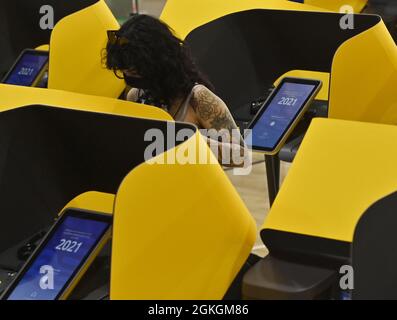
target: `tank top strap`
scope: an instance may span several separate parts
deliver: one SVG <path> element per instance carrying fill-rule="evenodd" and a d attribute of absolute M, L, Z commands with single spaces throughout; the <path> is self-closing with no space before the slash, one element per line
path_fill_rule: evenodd
<path fill-rule="evenodd" d="M 184 121 L 185 118 L 190 104 L 191 99 L 194 93 L 194 89 L 200 84 L 196 83 L 195 84 L 191 91 L 187 97 L 182 103 L 181 106 L 176 113 L 174 117 L 174 120 L 177 121 Z"/>

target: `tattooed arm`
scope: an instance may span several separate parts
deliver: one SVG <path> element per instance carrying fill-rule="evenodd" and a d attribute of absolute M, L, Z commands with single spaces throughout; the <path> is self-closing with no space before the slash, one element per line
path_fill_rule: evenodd
<path fill-rule="evenodd" d="M 202 85 L 199 85 L 195 87 L 193 96 L 191 102 L 191 104 L 197 116 L 199 121 L 203 128 L 210 130 L 210 134 L 208 137 L 208 142 L 212 150 L 217 149 L 218 160 L 222 165 L 230 167 L 243 167 L 246 163 L 249 152 L 245 145 L 238 128 L 229 110 L 223 101 L 206 87 Z"/>

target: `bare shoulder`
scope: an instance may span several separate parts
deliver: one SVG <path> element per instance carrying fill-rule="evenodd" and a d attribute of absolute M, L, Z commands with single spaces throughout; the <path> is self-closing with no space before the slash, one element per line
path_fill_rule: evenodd
<path fill-rule="evenodd" d="M 201 84 L 197 84 L 193 89 L 192 104 L 196 105 L 194 106 L 198 106 L 203 102 L 207 102 L 209 101 L 213 103 L 220 104 L 224 104 L 224 103 L 221 98 L 220 98 L 208 88 Z"/>

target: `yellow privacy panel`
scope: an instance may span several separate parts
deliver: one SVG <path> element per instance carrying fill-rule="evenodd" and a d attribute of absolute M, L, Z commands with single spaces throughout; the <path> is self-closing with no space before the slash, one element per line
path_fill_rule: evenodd
<path fill-rule="evenodd" d="M 368 2 L 368 0 L 305 0 L 304 3 L 308 5 L 320 7 L 328 10 L 336 12 L 340 12 L 342 7 L 348 6 L 352 7 L 354 11 L 354 13 L 359 13 L 364 9 Z"/>
<path fill-rule="evenodd" d="M 125 86 L 123 81 L 114 76 L 113 72 L 105 69 L 102 60 L 103 51 L 107 43 L 107 30 L 119 29 L 119 25 L 104 1 L 102 0 L 93 5 L 66 17 L 56 24 L 51 36 L 50 47 L 49 81 L 48 88 L 58 89 L 87 94 L 111 97 L 117 98 L 122 92 Z"/>
<path fill-rule="evenodd" d="M 278 78 L 274 84 L 276 86 L 279 84 L 284 77 L 288 77 L 305 78 L 312 79 L 321 80 L 323 84 L 321 89 L 319 93 L 317 94 L 316 99 L 319 100 L 328 101 L 329 91 L 330 73 L 312 71 L 304 70 L 292 70 L 282 75 L 279 79 Z"/>
<path fill-rule="evenodd" d="M 172 117 L 167 113 L 159 108 L 144 105 L 126 101 L 103 97 L 86 95 L 57 90 L 35 88 L 0 84 L 0 112 L 3 111 L 29 105 L 44 105 L 60 107 L 71 109 L 108 113 L 128 116 L 166 120 L 172 120 Z"/>
<path fill-rule="evenodd" d="M 236 191 L 212 154 L 201 135 L 196 133 L 191 139 L 166 153 L 168 159 L 172 152 L 190 151 L 194 161 L 198 161 L 200 152 L 209 154 L 214 164 L 143 164 L 134 169 L 124 180 L 116 196 L 114 219 L 111 278 L 111 299 L 221 299 L 224 295 L 248 256 L 255 241 L 256 227 L 253 219 Z"/>
<path fill-rule="evenodd" d="M 114 200 L 115 196 L 113 194 L 91 191 L 82 194 L 76 197 L 67 204 L 62 211 L 68 208 L 76 208 L 86 210 L 93 211 L 110 214 L 113 214 Z"/>
<path fill-rule="evenodd" d="M 396 92 L 397 74 L 397 48 L 384 23 L 380 22 L 374 27 L 345 42 L 337 51 L 333 62 L 330 91 L 330 97 L 329 116 L 335 118 L 393 124 L 397 124 L 397 96 Z"/>
<path fill-rule="evenodd" d="M 325 10 L 318 8 L 284 0 L 182 0 L 168 0 L 161 15 L 161 19 L 170 25 L 180 37 L 185 38 L 191 31 L 200 26 L 211 21 L 226 15 L 237 12 L 254 9 L 273 9 L 288 10 L 311 11 L 325 11 Z"/>
<path fill-rule="evenodd" d="M 49 46 L 48 44 L 44 44 L 44 45 L 39 46 L 34 49 L 44 51 L 49 51 Z"/>
<path fill-rule="evenodd" d="M 386 125 L 318 118 L 313 120 L 302 144 L 263 227 L 287 232 L 351 242 L 356 225 L 360 217 L 368 207 L 381 198 L 397 190 L 397 150 L 396 146 L 397 136 L 397 127 Z"/>

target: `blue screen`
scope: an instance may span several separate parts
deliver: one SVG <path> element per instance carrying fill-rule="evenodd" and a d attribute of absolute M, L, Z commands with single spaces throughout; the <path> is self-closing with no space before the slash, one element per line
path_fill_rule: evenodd
<path fill-rule="evenodd" d="M 291 125 L 297 115 L 305 104 L 306 100 L 309 98 L 316 85 L 293 83 L 289 83 L 284 83 L 260 117 L 255 123 L 250 133 L 246 137 L 246 143 L 254 148 L 257 147 L 272 150 L 277 146 L 277 144 Z"/>
<path fill-rule="evenodd" d="M 12 292 L 8 297 L 8 300 L 54 300 L 68 283 L 68 282 L 78 269 L 81 264 L 88 256 L 109 226 L 106 222 L 90 220 L 69 216 L 67 216 L 58 227 L 36 257 L 34 261 L 26 271 Z M 41 273 L 42 266 L 50 266 L 53 270 L 53 286 L 48 288 L 47 274 L 48 269 Z M 43 279 L 47 286 L 43 287 Z"/>
<path fill-rule="evenodd" d="M 45 64 L 47 63 L 48 59 L 48 55 L 42 55 L 34 54 L 27 52 L 21 57 L 10 74 L 5 81 L 6 84 L 10 84 L 24 86 L 31 86 L 35 80 Z"/>

